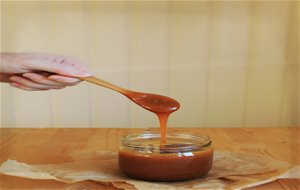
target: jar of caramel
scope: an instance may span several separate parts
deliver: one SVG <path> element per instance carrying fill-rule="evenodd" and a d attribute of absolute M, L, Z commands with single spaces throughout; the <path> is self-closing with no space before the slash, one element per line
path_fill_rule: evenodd
<path fill-rule="evenodd" d="M 119 151 L 119 166 L 122 172 L 126 175 L 135 178 L 152 181 L 176 181 L 189 180 L 202 177 L 209 172 L 212 166 L 213 154 L 213 149 L 211 145 L 211 141 L 209 137 L 204 135 L 181 133 L 170 133 L 166 135 L 167 143 L 161 145 L 160 138 L 160 134 L 152 132 L 141 132 L 143 133 L 138 133 L 126 135 L 122 138 L 122 144 Z"/>

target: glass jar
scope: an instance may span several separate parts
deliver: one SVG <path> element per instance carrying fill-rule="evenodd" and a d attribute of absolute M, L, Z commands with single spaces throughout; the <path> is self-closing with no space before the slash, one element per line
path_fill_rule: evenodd
<path fill-rule="evenodd" d="M 119 166 L 122 172 L 126 175 L 135 178 L 152 181 L 176 181 L 189 180 L 201 177 L 208 173 L 212 166 L 213 154 L 213 150 L 209 136 L 195 134 L 181 133 L 171 133 L 167 134 L 167 144 L 160 144 L 160 134 L 153 132 L 143 132 L 139 133 L 125 135 L 122 139 L 122 144 L 119 151 Z"/>

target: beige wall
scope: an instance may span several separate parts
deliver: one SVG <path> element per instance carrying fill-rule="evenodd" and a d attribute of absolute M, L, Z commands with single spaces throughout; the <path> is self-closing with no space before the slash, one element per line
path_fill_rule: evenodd
<path fill-rule="evenodd" d="M 299 30 L 299 2 L 231 2 L 227 2 L 57 2 L 46 3 L 32 2 L 2 2 L 1 15 L 2 19 L 1 42 L 3 52 L 44 52 L 74 56 L 87 64 L 95 75 L 118 85 L 136 90 L 163 94 L 178 99 L 183 107 L 171 117 L 170 126 L 177 127 L 216 127 L 299 126 Z M 57 91 L 37 92 L 28 92 L 12 88 L 6 84 L 1 84 L 1 126 L 6 127 L 157 127 L 158 123 L 154 115 L 142 109 L 115 92 L 89 84 L 83 83 L 78 86 Z"/>

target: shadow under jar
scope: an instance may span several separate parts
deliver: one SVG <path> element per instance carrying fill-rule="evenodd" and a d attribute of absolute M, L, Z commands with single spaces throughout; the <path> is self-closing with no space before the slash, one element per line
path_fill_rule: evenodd
<path fill-rule="evenodd" d="M 151 181 L 178 181 L 189 180 L 202 177 L 208 173 L 212 166 L 213 156 L 213 149 L 211 145 L 211 141 L 209 137 L 204 135 L 181 133 L 173 133 L 167 134 L 167 144 L 160 144 L 160 133 L 144 132 L 142 133 L 138 133 L 126 135 L 122 139 L 122 144 L 119 151 L 119 167 L 124 174 L 131 177 Z"/>

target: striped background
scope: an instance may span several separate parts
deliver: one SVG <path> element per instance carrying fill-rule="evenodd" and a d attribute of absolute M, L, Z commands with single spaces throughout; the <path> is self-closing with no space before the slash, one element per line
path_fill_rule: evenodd
<path fill-rule="evenodd" d="M 169 126 L 176 127 L 232 127 L 289 126 L 299 126 L 299 29 L 299 5 L 298 1 L 256 2 L 241 1 L 231 2 L 120 2 L 19 2 L 1 2 L 1 15 L 2 19 L 1 40 L 2 52 L 43 52 L 73 56 L 89 66 L 94 75 L 123 87 L 135 90 L 163 94 L 177 99 L 182 105 L 181 109 L 171 116 Z M 158 122 L 155 116 L 130 102 L 120 94 L 91 84 L 83 83 L 77 86 L 58 91 L 30 92 L 14 89 L 6 84 L 1 84 L 1 127 L 157 127 Z"/>

